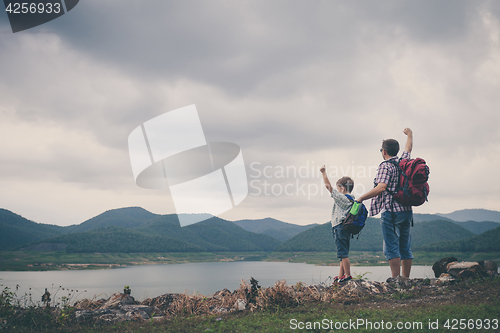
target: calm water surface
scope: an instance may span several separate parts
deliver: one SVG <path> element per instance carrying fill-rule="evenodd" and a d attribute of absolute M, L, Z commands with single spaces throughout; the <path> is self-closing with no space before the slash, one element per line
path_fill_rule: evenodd
<path fill-rule="evenodd" d="M 104 298 L 118 292 L 122 292 L 125 285 L 131 286 L 132 296 L 139 300 L 168 293 L 198 292 L 203 295 L 209 295 L 226 288 L 232 291 L 239 288 L 241 280 L 247 280 L 251 277 L 257 279 L 262 287 L 272 286 L 276 281 L 285 279 L 289 285 L 301 282 L 308 284 L 316 284 L 324 281 L 330 276 L 337 276 L 339 266 L 320 266 L 298 263 L 274 262 L 258 262 L 216 262 L 160 265 L 144 265 L 102 270 L 83 270 L 35 272 L 0 272 L 0 285 L 7 286 L 14 290 L 19 285 L 18 296 L 28 292 L 30 287 L 34 299 L 38 301 L 46 287 L 53 295 L 60 286 L 74 291 L 72 299 L 91 298 Z M 366 273 L 365 277 L 371 280 L 384 281 L 390 276 L 390 270 L 388 266 L 372 266 L 368 267 L 351 266 L 352 277 Z M 431 266 L 413 266 L 411 277 L 416 278 L 434 277 Z M 57 297 L 67 296 L 67 291 L 57 291 Z"/>

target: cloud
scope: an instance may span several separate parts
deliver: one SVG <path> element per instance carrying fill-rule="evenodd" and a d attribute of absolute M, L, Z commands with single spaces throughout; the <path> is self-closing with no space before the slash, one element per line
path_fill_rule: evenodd
<path fill-rule="evenodd" d="M 376 166 L 380 161 L 379 147 L 382 140 L 390 136 L 404 142 L 403 127 L 411 126 L 415 133 L 414 155 L 426 158 L 431 168 L 432 201 L 420 208 L 420 212 L 448 212 L 456 209 L 476 207 L 498 209 L 499 177 L 495 171 L 500 140 L 499 102 L 500 46 L 500 5 L 495 1 L 349 1 L 245 1 L 236 3 L 224 1 L 106 1 L 88 0 L 57 20 L 21 33 L 0 35 L 0 92 L 1 140 L 6 143 L 0 148 L 1 178 L 7 189 L 0 197 L 7 207 L 36 219 L 38 211 L 45 220 L 52 213 L 56 222 L 65 223 L 79 201 L 89 202 L 89 207 L 76 209 L 80 222 L 103 210 L 122 205 L 141 205 L 157 213 L 173 212 L 168 192 L 148 192 L 134 186 L 127 149 L 127 134 L 146 120 L 183 106 L 196 103 L 207 140 L 233 142 L 241 146 L 247 167 L 258 161 L 263 166 L 282 166 L 299 167 L 311 162 L 332 166 Z M 328 216 L 329 198 L 317 197 L 317 201 L 300 195 L 250 196 L 243 205 L 223 215 L 233 218 L 256 218 L 265 215 L 301 224 Z M 487 175 L 488 185 L 463 191 L 464 184 L 478 175 Z M 75 204 L 65 204 L 64 213 L 55 201 L 70 192 Z M 296 179 L 275 177 L 269 182 L 285 186 Z M 371 186 L 371 176 L 360 176 L 356 181 L 367 189 Z M 31 187 L 34 194 L 29 196 L 31 204 L 25 204 L 25 190 Z M 303 181 L 307 184 L 318 184 L 318 179 L 310 177 Z M 490 201 L 483 201 L 478 195 L 486 195 Z"/>

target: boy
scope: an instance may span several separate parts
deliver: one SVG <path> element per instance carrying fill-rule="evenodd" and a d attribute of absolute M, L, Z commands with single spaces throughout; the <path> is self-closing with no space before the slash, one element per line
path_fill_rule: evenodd
<path fill-rule="evenodd" d="M 322 173 L 326 188 L 331 192 L 331 195 L 334 200 L 331 223 L 332 225 L 332 231 L 337 247 L 337 256 L 340 260 L 340 268 L 339 275 L 335 277 L 333 282 L 346 282 L 352 279 L 350 271 L 349 251 L 350 241 L 350 234 L 344 230 L 342 224 L 353 203 L 345 194 L 349 194 L 354 201 L 354 197 L 350 194 L 354 186 L 353 180 L 349 177 L 343 177 L 338 180 L 336 184 L 336 189 L 333 188 L 327 176 L 325 166 L 321 166 L 320 172 Z"/>

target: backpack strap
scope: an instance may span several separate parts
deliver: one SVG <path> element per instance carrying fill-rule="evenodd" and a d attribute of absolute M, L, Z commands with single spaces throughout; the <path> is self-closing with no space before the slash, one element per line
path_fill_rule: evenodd
<path fill-rule="evenodd" d="M 406 175 L 401 168 L 399 164 L 401 160 L 400 158 L 396 159 L 391 159 L 381 162 L 383 163 L 387 163 L 391 164 L 395 166 L 397 172 L 396 187 L 395 191 L 391 191 L 387 187 L 386 190 L 390 195 L 394 197 L 394 195 L 398 193 L 400 188 L 399 179 L 401 174 L 403 174 L 407 179 Z M 394 198 L 392 198 L 391 203 L 391 211 L 393 214 L 394 210 Z M 393 227 L 394 233 L 396 233 L 395 224 L 393 220 Z"/>
<path fill-rule="evenodd" d="M 395 166 L 398 174 L 397 175 L 397 180 L 396 187 L 395 191 L 390 191 L 389 189 L 385 189 L 393 196 L 399 192 L 400 188 L 399 179 L 402 173 L 407 181 L 407 176 L 403 171 L 400 166 L 399 163 L 401 160 L 400 158 L 396 159 L 390 159 L 383 162 L 381 163 L 389 163 Z"/>

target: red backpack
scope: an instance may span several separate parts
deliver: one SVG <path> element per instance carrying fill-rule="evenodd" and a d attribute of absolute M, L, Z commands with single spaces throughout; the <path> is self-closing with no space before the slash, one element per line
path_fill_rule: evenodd
<path fill-rule="evenodd" d="M 421 158 L 414 159 L 402 159 L 398 162 L 394 160 L 389 160 L 390 163 L 396 166 L 400 173 L 398 185 L 395 192 L 390 192 L 395 200 L 404 206 L 420 206 L 425 202 L 430 191 L 428 180 L 430 171 L 425 161 Z"/>

